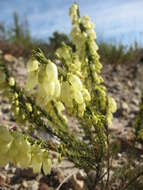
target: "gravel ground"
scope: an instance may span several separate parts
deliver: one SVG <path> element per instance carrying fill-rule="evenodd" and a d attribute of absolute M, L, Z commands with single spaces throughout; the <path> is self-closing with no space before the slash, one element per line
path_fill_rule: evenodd
<path fill-rule="evenodd" d="M 103 77 L 105 80 L 105 84 L 107 88 L 108 94 L 112 96 L 116 100 L 118 108 L 117 112 L 114 115 L 113 124 L 110 130 L 112 138 L 120 140 L 121 145 L 121 149 L 116 160 L 113 160 L 113 165 L 116 166 L 127 160 L 126 159 L 126 150 L 131 146 L 132 140 L 134 137 L 134 129 L 133 127 L 134 119 L 138 111 L 138 107 L 140 99 L 143 86 L 143 64 L 139 63 L 137 64 L 133 64 L 124 65 L 124 64 L 114 67 L 111 65 L 104 65 L 103 72 Z M 74 168 L 73 164 L 65 159 L 64 158 L 62 162 L 57 169 L 56 165 L 50 176 L 37 175 L 33 174 L 31 169 L 24 170 L 8 165 L 0 170 L 0 189 L 4 190 L 8 189 L 21 190 L 38 190 L 36 189 L 45 190 L 56 189 L 59 184 L 66 178 L 64 177 L 70 176 L 65 185 L 61 188 L 66 190 L 70 189 L 79 190 L 85 190 L 86 188 L 84 182 L 80 179 L 84 179 L 85 175 L 83 171 Z M 8 61 L 13 73 L 16 77 L 18 81 L 23 86 L 25 79 L 26 74 L 25 63 L 24 59 L 22 57 L 18 59 L 8 54 L 3 57 Z M 14 125 L 14 121 L 10 112 L 10 106 L 7 101 L 0 95 L 0 122 L 6 125 Z M 137 150 L 141 150 L 142 146 L 139 144 L 137 144 Z M 143 153 L 139 153 L 139 155 L 141 158 Z M 72 118 L 71 122 L 75 122 L 73 118 Z M 137 163 L 138 157 L 136 161 Z"/>

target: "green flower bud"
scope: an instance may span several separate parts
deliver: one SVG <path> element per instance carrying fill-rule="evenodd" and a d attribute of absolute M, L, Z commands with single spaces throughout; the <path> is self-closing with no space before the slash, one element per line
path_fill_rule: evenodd
<path fill-rule="evenodd" d="M 17 106 L 15 109 L 15 114 L 18 115 L 20 110 L 19 106 L 18 108 Z"/>
<path fill-rule="evenodd" d="M 16 107 L 17 106 L 19 105 L 19 101 L 17 99 L 15 102 Z"/>
<path fill-rule="evenodd" d="M 32 112 L 32 107 L 30 103 L 26 103 L 26 107 L 29 112 Z"/>
<path fill-rule="evenodd" d="M 12 77 L 10 77 L 9 80 L 9 84 L 10 86 L 14 86 L 15 84 L 15 79 Z"/>
<path fill-rule="evenodd" d="M 16 100 L 18 97 L 18 95 L 15 91 L 14 96 Z"/>

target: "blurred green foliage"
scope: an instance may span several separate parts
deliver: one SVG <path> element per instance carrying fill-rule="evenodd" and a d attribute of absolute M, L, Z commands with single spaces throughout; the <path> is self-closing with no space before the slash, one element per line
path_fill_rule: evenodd
<path fill-rule="evenodd" d="M 99 53 L 101 56 L 101 61 L 104 63 L 109 64 L 113 64 L 115 65 L 128 63 L 133 62 L 137 62 L 141 59 L 143 52 L 142 48 L 138 47 L 138 45 L 136 41 L 133 46 L 131 46 L 128 48 L 126 47 L 122 44 L 121 43 L 119 44 L 118 45 L 104 42 L 100 42 L 99 45 Z"/>
<path fill-rule="evenodd" d="M 18 55 L 24 56 L 31 55 L 31 50 L 40 47 L 40 48 L 48 58 L 52 59 L 52 60 L 56 58 L 55 53 L 56 49 L 60 47 L 61 43 L 63 42 L 68 45 L 72 46 L 69 36 L 63 33 L 59 33 L 58 31 L 55 31 L 51 37 L 49 37 L 48 41 L 45 40 L 35 39 L 31 37 L 30 31 L 27 19 L 26 18 L 22 21 L 20 20 L 19 15 L 15 12 L 13 15 L 13 25 L 7 29 L 3 23 L 0 23 L 0 49 L 5 50 L 9 49 L 8 53 L 12 52 L 15 56 L 20 56 Z M 124 64 L 134 62 L 139 62 L 139 61 L 143 62 L 143 48 L 139 47 L 137 42 L 136 42 L 131 46 L 127 48 L 122 43 L 118 44 L 113 44 L 109 42 L 105 42 L 101 41 L 99 43 L 98 41 L 99 49 L 99 53 L 101 57 L 101 62 L 107 64 L 114 64 L 112 65 Z M 8 46 L 7 43 L 10 43 L 10 47 L 6 48 L 2 46 Z"/>
<path fill-rule="evenodd" d="M 20 22 L 18 14 L 15 12 L 13 15 L 13 26 L 9 29 L 8 33 L 8 37 L 10 41 L 16 44 L 22 44 L 26 47 L 30 47 L 32 43 L 32 41 L 29 28 L 28 23 L 28 22 L 25 18 L 24 22 Z"/>

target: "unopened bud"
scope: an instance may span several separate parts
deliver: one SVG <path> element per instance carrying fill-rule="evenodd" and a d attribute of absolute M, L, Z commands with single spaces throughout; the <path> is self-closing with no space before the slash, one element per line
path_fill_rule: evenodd
<path fill-rule="evenodd" d="M 15 79 L 12 77 L 10 77 L 9 80 L 9 84 L 10 86 L 14 86 L 15 84 Z"/>
<path fill-rule="evenodd" d="M 32 107 L 30 103 L 26 103 L 27 110 L 30 112 L 32 112 Z"/>

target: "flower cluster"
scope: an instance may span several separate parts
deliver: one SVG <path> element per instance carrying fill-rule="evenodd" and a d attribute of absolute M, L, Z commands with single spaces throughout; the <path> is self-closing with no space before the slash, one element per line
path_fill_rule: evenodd
<path fill-rule="evenodd" d="M 77 17 L 77 22 L 74 22 L 73 24 L 73 28 L 71 32 L 72 41 L 75 45 L 77 53 L 80 59 L 81 61 L 82 59 L 82 69 L 83 75 L 86 81 L 88 77 L 90 77 L 92 82 L 95 82 L 95 84 L 99 84 L 99 83 L 103 82 L 103 80 L 100 75 L 99 76 L 102 66 L 99 60 L 100 57 L 99 56 L 97 52 L 98 48 L 98 47 L 95 41 L 96 37 L 96 35 L 94 29 L 94 24 L 91 22 L 89 17 L 87 16 L 80 17 L 79 14 L 79 13 L 76 3 L 75 6 L 73 6 L 70 12 L 70 15 L 73 21 L 73 14 L 75 15 L 76 13 Z"/>
<path fill-rule="evenodd" d="M 78 9 L 78 5 L 75 3 L 71 6 L 70 11 L 70 15 L 72 18 L 72 20 L 73 24 L 77 22 L 78 20 L 78 13 L 77 15 Z"/>
<path fill-rule="evenodd" d="M 77 54 L 73 53 L 72 48 L 67 45 L 63 43 L 62 43 L 61 47 L 57 49 L 56 54 L 58 59 L 60 59 L 62 63 L 62 70 L 65 70 L 61 73 L 65 76 L 64 74 L 68 75 L 67 74 L 68 72 L 72 73 L 80 77 L 82 77 L 81 70 L 81 64 L 82 64 Z"/>
<path fill-rule="evenodd" d="M 32 167 L 34 172 L 36 173 L 40 173 L 42 167 L 45 174 L 46 175 L 50 173 L 52 163 L 48 153 L 47 150 L 43 149 L 42 149 L 36 144 L 31 145 L 29 141 L 19 132 L 17 132 L 9 131 L 6 127 L 0 126 L 0 166 L 4 166 L 8 163 L 10 162 L 14 164 L 15 166 L 19 166 L 22 168 Z"/>
<path fill-rule="evenodd" d="M 59 98 L 61 90 L 60 83 L 58 79 L 58 73 L 56 65 L 49 60 L 48 61 L 47 65 L 41 65 L 39 72 L 38 79 L 38 97 L 39 103 L 43 104 L 47 105 L 46 104 L 52 100 L 57 100 L 55 99 Z"/>
<path fill-rule="evenodd" d="M 86 105 L 91 99 L 90 95 L 88 91 L 84 85 L 82 79 L 83 78 L 82 76 L 81 67 L 82 63 L 79 59 L 78 55 L 72 51 L 71 47 L 68 46 L 64 44 L 62 44 L 61 48 L 59 48 L 56 52 L 57 56 L 61 61 L 65 69 L 64 73 L 62 73 L 63 75 L 62 83 L 61 88 L 61 100 L 64 104 L 69 112 L 70 113 L 75 113 L 75 111 L 77 115 L 81 117 L 84 113 L 86 109 Z"/>
<path fill-rule="evenodd" d="M 69 74 L 67 77 L 67 81 L 66 81 L 62 83 L 61 94 L 61 98 L 63 102 L 66 106 L 67 108 L 74 109 L 75 111 L 75 107 L 78 106 L 77 108 L 77 112 L 79 116 L 83 116 L 86 106 L 86 102 L 89 102 L 90 100 L 90 95 L 87 89 L 84 88 L 81 81 L 79 77 L 73 74 Z"/>
<path fill-rule="evenodd" d="M 37 87 L 37 93 L 36 91 L 37 100 L 39 104 L 46 108 L 49 102 L 53 100 L 57 100 L 59 97 L 61 92 L 61 88 L 60 83 L 58 79 L 58 74 L 57 67 L 54 63 L 49 60 L 47 60 L 47 64 L 41 64 L 36 60 L 30 60 L 27 65 L 28 75 L 26 87 L 30 91 Z"/>
<path fill-rule="evenodd" d="M 106 116 L 107 121 L 108 125 L 111 125 L 111 121 L 112 115 L 116 110 L 111 108 L 113 104 L 115 108 L 116 107 L 115 102 L 113 99 L 107 96 L 106 89 L 104 85 L 103 86 L 104 81 L 100 74 L 101 73 L 102 65 L 99 60 L 100 58 L 97 51 L 98 47 L 95 40 L 96 40 L 96 35 L 94 30 L 94 26 L 93 22 L 91 22 L 89 17 L 87 16 L 80 17 L 79 12 L 79 10 L 77 4 L 74 4 L 70 10 L 70 15 L 72 19 L 73 27 L 71 33 L 72 41 L 76 48 L 75 52 L 78 56 L 82 63 L 81 66 L 81 71 L 83 79 L 82 79 L 84 84 L 87 88 L 90 93 L 91 97 L 91 102 L 93 106 L 93 110 L 102 114 Z M 76 21 L 75 23 L 75 19 L 76 17 Z"/>

